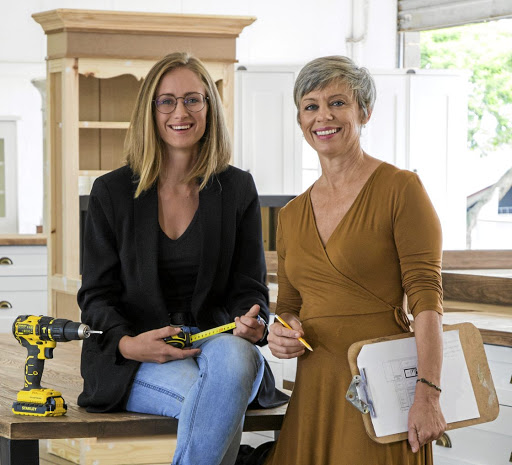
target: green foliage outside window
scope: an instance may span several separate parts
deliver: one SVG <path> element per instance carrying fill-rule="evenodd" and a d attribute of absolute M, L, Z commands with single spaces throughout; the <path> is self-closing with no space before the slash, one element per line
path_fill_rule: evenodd
<path fill-rule="evenodd" d="M 470 74 L 469 80 L 470 84 L 468 110 L 468 144 L 471 149 L 478 150 L 483 154 L 507 144 L 512 144 L 512 18 L 504 20 L 433 31 L 421 32 L 421 68 L 444 69 L 452 68 L 469 70 Z"/>

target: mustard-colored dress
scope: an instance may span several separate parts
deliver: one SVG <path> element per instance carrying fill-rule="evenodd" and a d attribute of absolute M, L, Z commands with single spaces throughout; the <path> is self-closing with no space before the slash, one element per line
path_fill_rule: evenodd
<path fill-rule="evenodd" d="M 404 290 L 407 294 L 410 311 L 415 315 L 424 310 L 434 310 L 442 314 L 441 266 L 442 252 L 440 223 L 432 205 L 417 175 L 382 162 L 371 175 L 349 210 L 335 229 L 324 248 L 317 230 L 310 197 L 311 188 L 288 204 L 280 212 L 277 236 L 279 287 L 277 313 L 294 312 L 302 321 L 305 337 L 315 350 L 299 357 L 295 385 L 279 439 L 266 460 L 265 465 L 409 465 L 432 464 L 431 444 L 414 454 L 406 441 L 384 445 L 371 440 L 365 430 L 360 412 L 344 399 L 351 380 L 347 357 L 348 348 L 355 341 L 401 333 L 406 329 L 400 319 Z"/>

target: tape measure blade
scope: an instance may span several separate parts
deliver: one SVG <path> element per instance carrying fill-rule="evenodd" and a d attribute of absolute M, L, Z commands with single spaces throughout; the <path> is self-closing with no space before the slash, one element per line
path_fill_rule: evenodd
<path fill-rule="evenodd" d="M 195 342 L 194 341 L 203 339 L 211 336 L 217 334 L 236 328 L 236 324 L 237 323 L 233 322 L 228 324 L 213 328 L 196 334 L 191 336 L 191 342 Z"/>

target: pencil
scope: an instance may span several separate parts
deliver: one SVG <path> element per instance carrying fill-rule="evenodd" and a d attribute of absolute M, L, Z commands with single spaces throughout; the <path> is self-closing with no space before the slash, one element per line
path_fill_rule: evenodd
<path fill-rule="evenodd" d="M 289 329 L 293 330 L 284 320 L 277 315 L 275 315 L 275 318 L 284 326 Z M 301 337 L 298 338 L 298 339 L 305 347 L 311 351 L 313 351 L 312 347 Z"/>

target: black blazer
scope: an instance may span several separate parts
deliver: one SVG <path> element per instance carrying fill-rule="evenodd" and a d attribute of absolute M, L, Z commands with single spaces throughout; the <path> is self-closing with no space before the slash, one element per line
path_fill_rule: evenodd
<path fill-rule="evenodd" d="M 124 359 L 118 351 L 118 342 L 124 334 L 132 336 L 168 325 L 169 319 L 160 286 L 157 265 L 158 229 L 158 202 L 156 186 L 134 199 L 137 182 L 130 168 L 126 166 L 98 178 L 94 183 L 90 197 L 84 234 L 84 246 L 82 286 L 78 293 L 78 302 L 82 312 L 82 321 L 93 329 L 104 331 L 101 336 L 93 336 L 83 341 L 81 371 L 85 387 L 77 403 L 92 412 L 106 412 L 124 409 L 139 362 Z M 262 241 L 261 221 L 258 196 L 251 174 L 230 166 L 227 170 L 212 178 L 199 195 L 199 221 L 202 238 L 201 258 L 196 285 L 192 300 L 192 311 L 198 326 L 202 330 L 225 324 L 246 313 L 253 304 L 260 304 L 260 315 L 268 322 L 268 290 L 265 284 L 266 271 Z M 268 407 L 282 404 L 288 397 L 275 389 L 272 373 L 266 364 L 265 376 L 257 398 L 257 406 Z"/>

